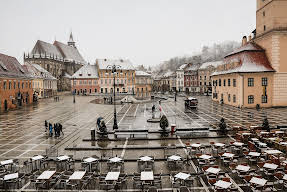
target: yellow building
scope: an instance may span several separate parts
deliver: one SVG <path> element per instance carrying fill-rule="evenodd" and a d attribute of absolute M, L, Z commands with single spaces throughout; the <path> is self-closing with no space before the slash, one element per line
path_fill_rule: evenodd
<path fill-rule="evenodd" d="M 254 36 L 247 39 L 245 36 L 242 41 L 242 47 L 225 57 L 224 64 L 218 67 L 216 72 L 212 75 L 213 86 L 212 88 L 214 101 L 222 101 L 224 103 L 238 107 L 254 107 L 258 104 L 263 107 L 283 106 L 287 106 L 287 53 L 287 0 L 257 0 L 256 23 L 256 30 L 253 31 Z"/>
<path fill-rule="evenodd" d="M 135 85 L 135 70 L 132 64 L 129 60 L 120 60 L 100 59 L 96 59 L 96 64 L 98 68 L 99 76 L 99 81 L 100 93 L 111 94 L 113 93 L 113 85 L 114 87 L 113 80 L 114 74 L 112 73 L 111 66 L 115 64 L 117 66 L 116 79 L 116 92 L 119 93 L 130 93 L 130 94 L 134 93 Z"/>
<path fill-rule="evenodd" d="M 135 93 L 136 98 L 140 99 L 144 99 L 150 97 L 151 95 L 153 81 L 151 76 L 152 75 L 143 71 L 137 71 L 135 72 L 136 76 L 136 82 L 135 86 L 136 94 Z"/>

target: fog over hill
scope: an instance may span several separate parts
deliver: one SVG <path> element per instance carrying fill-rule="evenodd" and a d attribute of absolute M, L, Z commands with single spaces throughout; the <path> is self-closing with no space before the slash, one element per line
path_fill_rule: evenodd
<path fill-rule="evenodd" d="M 199 54 L 197 54 L 190 56 L 180 56 L 172 58 L 167 61 L 165 61 L 158 65 L 154 68 L 154 71 L 158 73 L 163 73 L 167 71 L 174 71 L 181 65 L 186 63 L 199 64 L 206 63 L 204 62 L 217 61 L 222 60 L 226 55 L 234 50 L 240 46 L 240 43 L 233 41 L 227 41 L 222 43 L 211 45 L 213 46 L 204 46 Z"/>

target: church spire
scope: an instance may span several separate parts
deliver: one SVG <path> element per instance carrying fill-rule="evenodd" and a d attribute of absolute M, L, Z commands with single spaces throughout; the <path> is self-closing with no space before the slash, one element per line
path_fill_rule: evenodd
<path fill-rule="evenodd" d="M 68 43 L 68 45 L 73 47 L 76 48 L 75 43 L 73 39 L 73 35 L 71 31 Z"/>

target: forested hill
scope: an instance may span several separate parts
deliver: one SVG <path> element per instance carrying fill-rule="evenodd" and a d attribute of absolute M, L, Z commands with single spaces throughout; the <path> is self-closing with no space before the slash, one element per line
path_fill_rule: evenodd
<path fill-rule="evenodd" d="M 191 56 L 174 57 L 158 65 L 154 70 L 158 73 L 163 73 L 167 71 L 174 71 L 181 65 L 186 63 L 199 64 L 212 61 L 217 61 L 221 60 L 229 53 L 240 46 L 241 45 L 237 42 L 233 41 L 228 41 L 218 44 L 213 44 L 215 45 L 209 47 L 205 45 L 202 49 L 201 53 Z"/>

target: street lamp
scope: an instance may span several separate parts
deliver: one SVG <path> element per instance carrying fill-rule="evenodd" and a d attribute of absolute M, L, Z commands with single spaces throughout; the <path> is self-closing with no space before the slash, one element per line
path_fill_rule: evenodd
<path fill-rule="evenodd" d="M 114 120 L 113 129 L 115 129 L 113 130 L 118 129 L 116 111 L 116 105 L 115 94 L 116 96 L 115 91 L 116 87 L 115 78 L 117 70 L 121 69 L 121 66 L 117 65 L 113 64 L 115 65 L 109 65 L 108 64 L 107 69 L 111 69 L 113 74 L 114 74 L 113 80 L 114 82 L 113 87 L 115 88 L 113 89 L 114 93 L 113 91 L 114 97 Z"/>

